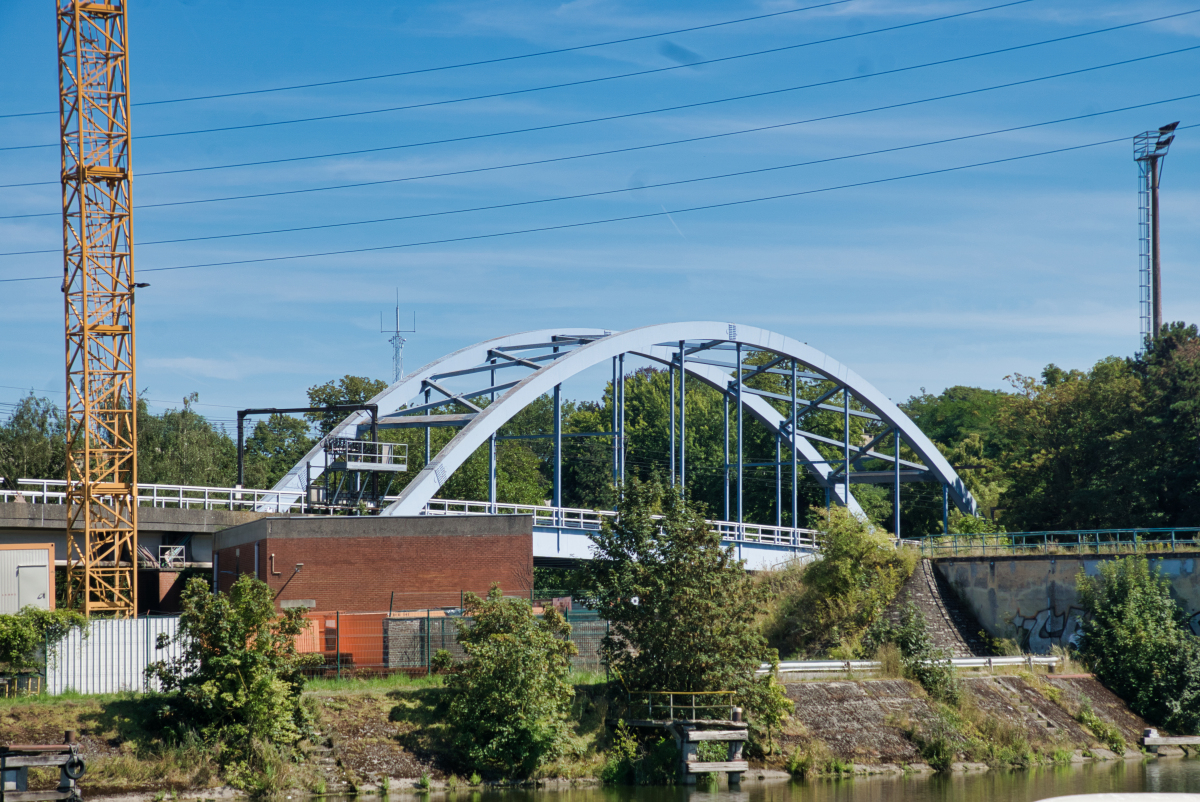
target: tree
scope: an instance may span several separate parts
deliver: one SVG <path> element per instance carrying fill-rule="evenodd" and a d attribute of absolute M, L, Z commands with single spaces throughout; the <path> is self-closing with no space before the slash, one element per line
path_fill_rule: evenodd
<path fill-rule="evenodd" d="M 388 387 L 387 382 L 357 376 L 345 375 L 341 379 L 310 387 L 307 392 L 310 406 L 330 406 L 348 404 L 365 404 Z M 347 413 L 327 412 L 305 413 L 308 420 L 316 426 L 321 438 L 330 433 L 336 425 L 347 417 Z"/>
<path fill-rule="evenodd" d="M 464 612 L 472 622 L 460 628 L 457 638 L 469 657 L 457 673 L 450 674 L 446 682 L 450 696 L 448 719 L 463 755 L 473 766 L 508 777 L 529 776 L 539 765 L 562 754 L 569 747 L 568 713 L 575 692 L 568 677 L 576 647 L 569 639 L 571 628 L 559 612 L 550 606 L 540 619 L 535 617 L 528 599 L 503 598 L 499 586 L 494 584 L 484 600 L 468 592 L 464 601 Z"/>
<path fill-rule="evenodd" d="M 1188 631 L 1186 613 L 1172 600 L 1170 581 L 1157 572 L 1151 572 L 1146 557 L 1132 556 L 1100 563 L 1099 576 L 1079 575 L 1077 585 L 1081 605 L 1086 612 L 1079 650 L 1099 680 L 1124 699 L 1137 714 L 1174 731 L 1189 734 L 1200 731 L 1200 640 Z"/>
<path fill-rule="evenodd" d="M 49 399 L 36 397 L 31 393 L 19 401 L 6 422 L 0 428 L 0 477 L 7 488 L 16 488 L 18 479 L 65 479 L 65 427 L 63 417 L 58 408 Z"/>
<path fill-rule="evenodd" d="M 168 701 L 162 709 L 163 723 L 181 736 L 189 729 L 196 729 L 205 740 L 223 745 L 222 758 L 233 781 L 245 788 L 259 768 L 265 751 L 290 750 L 311 727 L 309 716 L 299 699 L 303 685 L 302 669 L 312 658 L 297 653 L 296 640 L 306 627 L 303 608 L 290 608 L 277 615 L 271 590 L 266 584 L 247 574 L 237 578 L 229 592 L 213 594 L 204 578 L 191 578 L 181 596 L 181 611 L 176 638 L 183 654 L 172 661 L 160 661 L 147 668 L 148 675 L 158 678 Z M 164 634 L 158 644 L 161 649 L 166 645 Z"/>
<path fill-rule="evenodd" d="M 226 432 L 217 429 L 193 408 L 199 397 L 197 393 L 191 393 L 183 399 L 183 408 L 166 410 L 160 415 L 153 415 L 144 400 L 138 401 L 138 478 L 139 482 L 227 487 L 233 485 L 236 477 L 236 445 Z"/>
<path fill-rule="evenodd" d="M 271 414 L 266 420 L 257 422 L 250 437 L 245 441 L 245 458 L 247 486 L 254 488 L 268 488 L 273 486 L 295 465 L 301 460 L 313 445 L 314 440 L 309 433 L 309 425 L 298 418 L 282 414 Z"/>
<path fill-rule="evenodd" d="M 600 616 L 611 623 L 601 649 L 610 668 L 630 690 L 689 692 L 733 690 L 749 698 L 768 682 L 754 679 L 761 662 L 777 659 L 756 624 L 765 599 L 759 588 L 690 502 L 656 484 L 632 479 L 626 486 L 618 508 L 619 518 L 593 537 L 595 554 L 588 566 Z"/>

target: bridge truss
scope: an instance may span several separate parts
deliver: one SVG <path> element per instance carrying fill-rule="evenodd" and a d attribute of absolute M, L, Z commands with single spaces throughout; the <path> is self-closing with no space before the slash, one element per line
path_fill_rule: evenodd
<path fill-rule="evenodd" d="M 951 503 L 966 514 L 976 514 L 976 503 L 962 481 L 933 444 L 894 403 L 854 372 L 809 345 L 764 329 L 721 322 L 690 322 L 653 325 L 620 332 L 591 329 L 545 329 L 496 338 L 456 351 L 404 377 L 371 400 L 379 409 L 378 428 L 417 428 L 425 431 L 424 466 L 399 494 L 380 503 L 379 515 L 428 515 L 443 483 L 478 449 L 486 445 L 489 456 L 489 504 L 504 502 L 496 497 L 496 455 L 501 426 L 545 394 L 553 400 L 553 431 L 533 436 L 553 441 L 552 507 L 562 507 L 563 438 L 569 436 L 602 436 L 612 443 L 612 480 L 618 486 L 628 477 L 625 394 L 633 362 L 648 363 L 671 372 L 671 483 L 687 484 L 686 409 L 682 402 L 688 382 L 698 381 L 722 394 L 725 400 L 724 523 L 744 524 L 745 469 L 765 465 L 776 467 L 777 526 L 787 505 L 799 521 L 797 487 L 801 472 L 808 472 L 825 491 L 827 500 L 862 514 L 851 485 L 889 483 L 898 491 L 901 482 L 938 482 L 943 488 L 943 518 Z M 565 381 L 601 365 L 611 367 L 614 392 L 609 431 L 565 434 L 562 425 L 562 386 Z M 743 430 L 748 417 L 759 421 L 777 441 L 776 462 L 752 463 L 745 460 Z M 305 492 L 313 468 L 326 462 L 322 440 L 273 488 L 283 496 L 297 498 Z M 332 431 L 331 437 L 353 436 L 369 424 L 366 413 L 351 414 Z M 430 431 L 439 427 L 453 427 L 459 431 L 436 453 L 432 453 Z M 764 376 L 777 377 L 789 391 L 780 394 L 755 387 Z M 791 504 L 782 499 L 782 475 L 791 472 Z M 890 471 L 862 470 L 865 460 L 889 462 Z M 830 420 L 840 421 L 841 436 L 830 436 Z M 824 435 L 811 430 L 822 415 Z M 900 533 L 899 508 L 896 504 L 895 530 Z M 851 427 L 851 418 L 866 425 Z"/>

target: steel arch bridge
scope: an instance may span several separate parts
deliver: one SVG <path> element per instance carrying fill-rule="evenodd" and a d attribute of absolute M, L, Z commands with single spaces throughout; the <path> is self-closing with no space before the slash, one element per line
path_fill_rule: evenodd
<path fill-rule="evenodd" d="M 965 514 L 976 515 L 976 503 L 963 482 L 933 444 L 893 402 L 852 370 L 807 344 L 761 328 L 723 322 L 682 322 L 646 326 L 624 331 L 571 328 L 543 329 L 504 336 L 471 345 L 434 361 L 396 382 L 370 401 L 378 406 L 378 428 L 424 428 L 426 456 L 424 466 L 398 496 L 388 497 L 379 514 L 390 516 L 519 512 L 535 515 L 535 558 L 548 565 L 562 559 L 586 559 L 591 551 L 586 531 L 597 528 L 604 513 L 562 508 L 562 383 L 590 369 L 612 364 L 611 431 L 592 434 L 611 438 L 614 485 L 626 477 L 625 396 L 628 357 L 668 369 L 672 379 L 671 481 L 687 482 L 686 411 L 681 403 L 687 382 L 696 380 L 724 395 L 726 412 L 725 519 L 713 522 L 727 542 L 735 544 L 751 568 L 773 565 L 814 549 L 810 530 L 748 523 L 743 520 L 744 439 L 741 435 L 747 415 L 763 424 L 787 455 L 773 463 L 779 477 L 789 466 L 795 480 L 805 470 L 824 488 L 829 501 L 863 514 L 850 485 L 905 482 L 934 481 L 943 486 L 943 518 L 951 502 Z M 496 498 L 496 446 L 500 427 L 544 394 L 553 397 L 553 446 L 552 502 L 547 508 L 504 504 Z M 453 502 L 435 498 L 443 484 L 477 449 L 489 446 L 489 502 Z M 313 473 L 327 463 L 326 440 L 321 441 L 274 486 L 284 503 L 305 495 Z M 806 417 L 818 412 L 839 415 L 843 427 L 840 440 L 805 430 Z M 330 438 L 356 436 L 370 425 L 369 412 L 353 413 L 331 430 Z M 789 379 L 790 395 L 757 390 L 747 382 L 765 374 Z M 458 433 L 434 455 L 430 448 L 431 428 L 458 427 Z M 851 443 L 851 417 L 870 421 L 870 440 Z M 863 459 L 891 463 L 890 471 L 858 470 Z M 900 458 L 902 442 L 916 454 L 916 461 Z M 796 512 L 796 481 L 792 480 L 792 511 Z M 729 441 L 734 432 L 737 445 L 731 455 Z M 822 455 L 818 443 L 839 457 Z M 879 450 L 890 441 L 892 454 Z"/>

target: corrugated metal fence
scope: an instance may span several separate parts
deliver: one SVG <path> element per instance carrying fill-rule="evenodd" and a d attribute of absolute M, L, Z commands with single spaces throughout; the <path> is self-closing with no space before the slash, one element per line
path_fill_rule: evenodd
<path fill-rule="evenodd" d="M 55 695 L 70 691 L 86 694 L 111 693 L 127 691 L 157 690 L 156 683 L 147 683 L 145 668 L 156 661 L 177 658 L 181 651 L 174 639 L 178 623 L 178 616 L 109 620 L 93 619 L 86 634 L 74 630 L 56 646 L 50 648 L 47 663 L 46 687 L 48 692 Z M 166 648 L 158 649 L 157 644 L 160 633 L 170 639 Z"/>
<path fill-rule="evenodd" d="M 311 612 L 307 616 L 311 626 L 296 640 L 299 652 L 323 655 L 323 664 L 306 672 L 313 677 L 340 677 L 382 675 L 395 673 L 424 674 L 431 670 L 430 660 L 437 651 L 447 649 L 456 661 L 466 658 L 455 637 L 460 626 L 470 626 L 470 619 L 435 610 L 395 613 L 369 613 Z M 146 680 L 145 671 L 150 664 L 179 657 L 182 649 L 174 639 L 179 621 L 176 616 L 115 620 L 92 620 L 86 636 L 75 630 L 50 651 L 45 680 L 47 692 L 57 695 L 68 691 L 89 694 L 158 690 L 157 683 Z M 567 613 L 579 654 L 572 660 L 576 671 L 603 671 L 599 648 L 609 624 L 592 613 Z M 160 634 L 170 639 L 165 649 L 156 648 Z"/>

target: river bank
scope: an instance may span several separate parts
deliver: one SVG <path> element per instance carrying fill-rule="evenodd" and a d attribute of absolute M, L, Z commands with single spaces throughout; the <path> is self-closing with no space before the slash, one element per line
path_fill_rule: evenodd
<path fill-rule="evenodd" d="M 1136 745 L 1146 724 L 1090 675 L 1061 676 L 1019 673 L 964 677 L 962 701 L 953 707 L 931 700 L 916 684 L 901 678 L 854 678 L 786 683 L 787 694 L 795 704 L 795 714 L 775 736 L 770 752 L 753 761 L 748 781 L 809 777 L 985 772 L 997 768 L 1080 764 L 1149 759 Z M 453 760 L 452 734 L 444 722 L 444 692 L 438 677 L 314 683 L 304 694 L 319 732 L 305 747 L 303 762 L 280 768 L 279 783 L 300 793 L 343 794 L 488 787 L 481 778 L 468 777 Z M 135 795 L 146 800 L 171 796 L 214 798 L 238 795 L 223 786 L 217 753 L 197 743 L 165 747 L 143 728 L 150 698 L 132 694 L 112 697 L 55 697 L 26 702 L 8 700 L 0 708 L 0 742 L 51 743 L 60 741 L 65 730 L 76 729 L 89 770 L 81 786 L 87 798 Z M 609 688 L 600 677 L 580 677 L 571 713 L 575 737 L 569 754 L 540 770 L 541 782 L 576 787 L 596 784 L 607 757 L 608 734 L 615 710 Z M 30 786 L 52 785 L 55 778 L 34 773 Z M 1161 756 L 1184 754 L 1176 748 Z"/>

